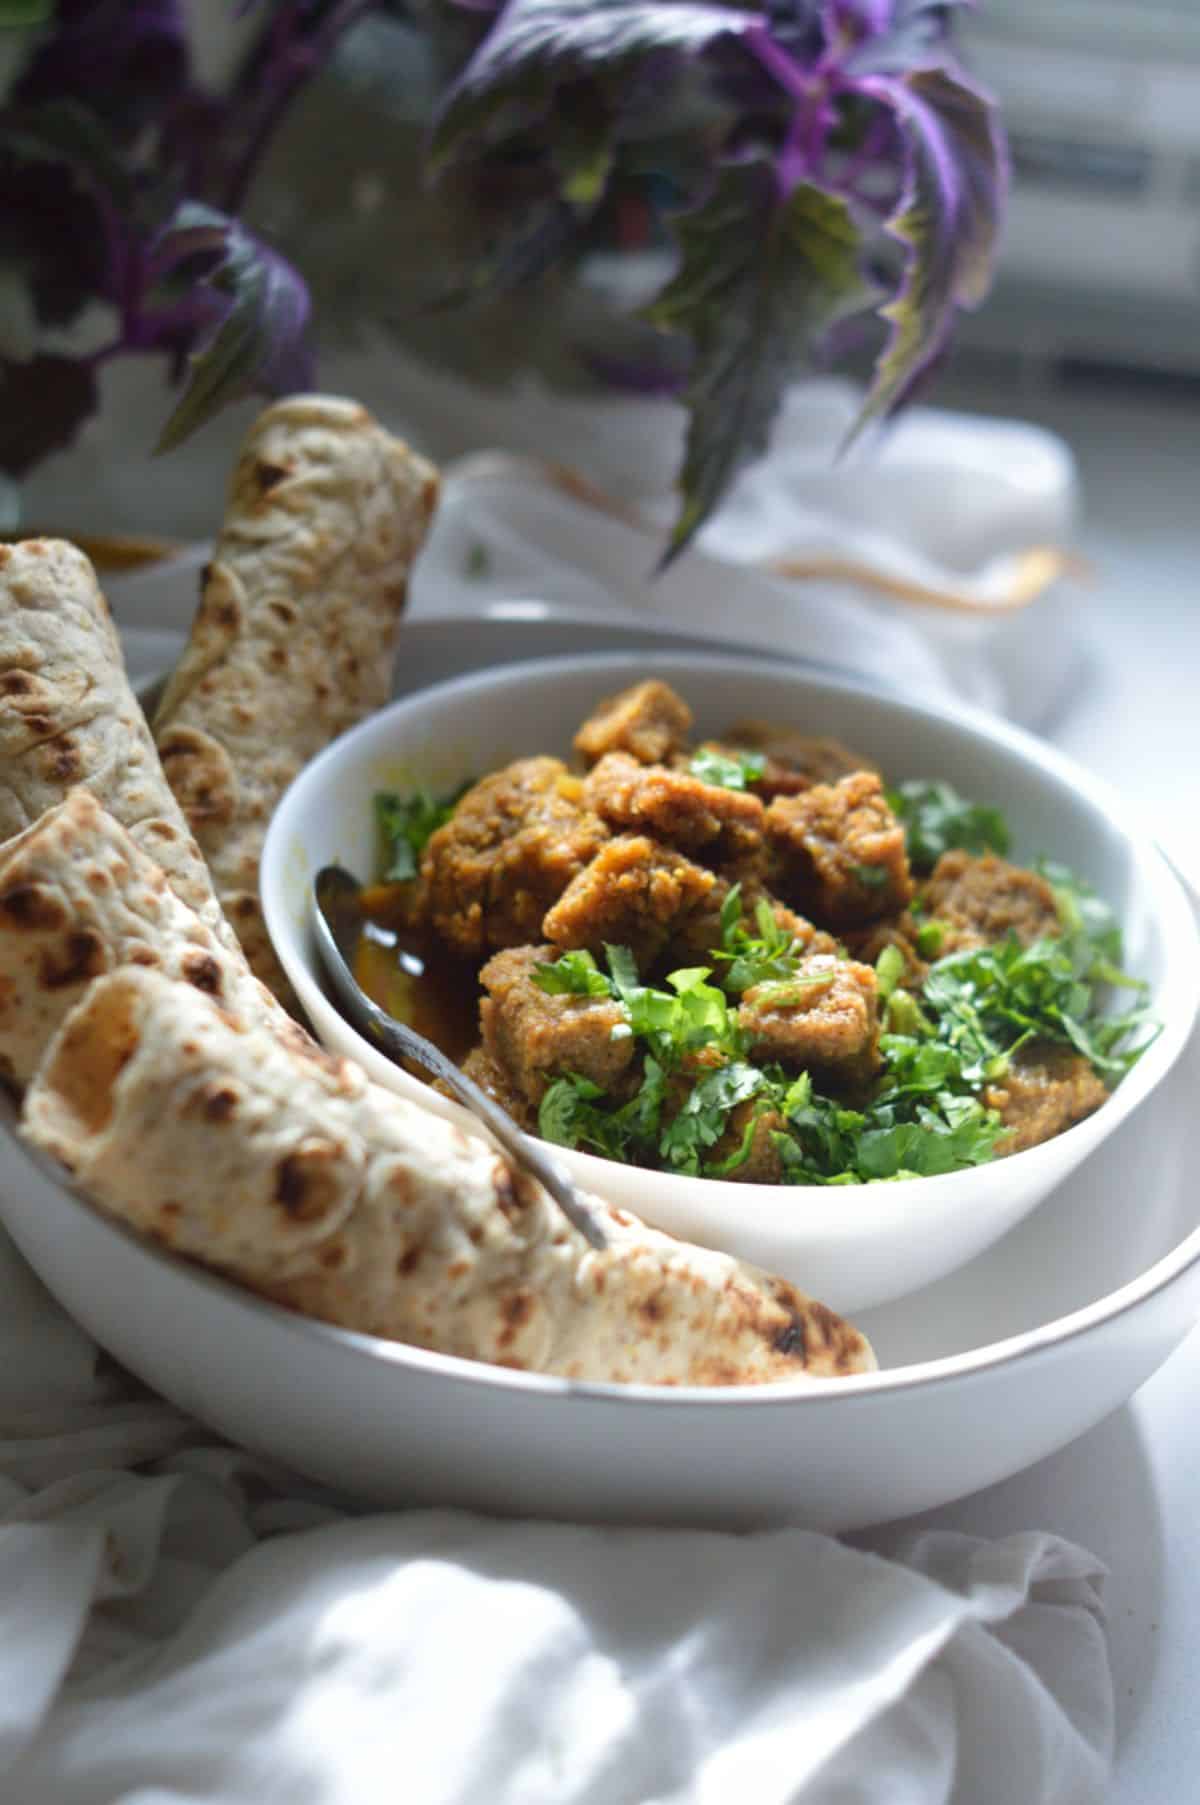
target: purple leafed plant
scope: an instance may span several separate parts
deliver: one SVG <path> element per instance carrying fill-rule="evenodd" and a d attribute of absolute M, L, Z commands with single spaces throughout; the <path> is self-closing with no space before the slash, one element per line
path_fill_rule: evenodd
<path fill-rule="evenodd" d="M 160 442 L 172 446 L 236 395 L 285 392 L 311 382 L 308 296 L 301 276 L 238 218 L 257 167 L 292 99 L 367 12 L 395 13 L 421 25 L 449 79 L 430 121 L 428 172 L 472 200 L 482 226 L 475 264 L 454 287 L 464 302 L 574 263 L 601 237 L 623 197 L 648 205 L 675 247 L 674 271 L 644 316 L 687 348 L 689 430 L 670 558 L 689 543 L 746 461 L 762 452 L 786 384 L 805 365 L 829 363 L 851 315 L 877 312 L 889 327 L 857 425 L 894 413 L 943 354 L 959 308 L 976 306 L 988 289 L 1005 194 L 1007 156 L 994 107 L 954 60 L 949 28 L 961 0 L 772 0 L 763 5 L 686 4 L 683 0 L 413 0 L 227 0 L 258 29 L 230 94 L 205 94 L 195 81 L 180 0 L 0 0 L 0 29 L 27 26 L 27 56 L 0 113 L 0 260 L 26 289 L 25 331 L 0 337 L 0 468 L 18 476 L 71 438 L 97 404 L 96 368 L 124 353 L 160 354 L 183 387 Z M 63 334 L 97 300 L 112 310 L 114 333 L 84 355 L 65 350 Z"/>

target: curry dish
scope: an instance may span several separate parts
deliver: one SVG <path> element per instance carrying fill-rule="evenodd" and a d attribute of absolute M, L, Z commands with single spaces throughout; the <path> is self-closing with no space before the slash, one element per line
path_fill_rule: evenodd
<path fill-rule="evenodd" d="M 370 891 L 357 976 L 378 1002 L 440 1044 L 526 1128 L 552 1140 L 641 1165 L 760 1184 L 850 1183 L 936 1174 L 1016 1152 L 1056 1135 L 1099 1107 L 1141 1048 L 1131 1043 L 1142 1012 L 1110 1010 L 1116 988 L 1140 988 L 1120 971 L 1120 936 L 1108 908 L 1058 865 L 1027 869 L 1008 861 L 1008 828 L 995 809 L 966 802 L 941 778 L 898 785 L 838 741 L 760 720 L 733 723 L 719 740 L 694 741 L 687 701 L 655 679 L 600 702 L 575 735 L 572 764 L 549 754 L 518 759 L 441 804 L 429 796 L 376 798 L 385 841 L 385 879 Z"/>

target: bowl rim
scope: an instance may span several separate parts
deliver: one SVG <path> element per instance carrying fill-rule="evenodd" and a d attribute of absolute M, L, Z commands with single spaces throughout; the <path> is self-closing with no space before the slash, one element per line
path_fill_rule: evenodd
<path fill-rule="evenodd" d="M 288 858 L 283 844 L 295 798 L 319 780 L 325 768 L 339 766 L 357 740 L 374 737 L 395 714 L 448 697 L 469 699 L 472 694 L 590 670 L 652 672 L 656 667 L 683 664 L 721 670 L 736 668 L 751 676 L 786 677 L 828 693 L 857 695 L 926 721 L 959 728 L 1037 766 L 1070 787 L 1117 828 L 1133 852 L 1139 875 L 1150 887 L 1157 917 L 1174 914 L 1184 938 L 1170 937 L 1173 975 L 1186 981 L 1170 995 L 1179 1006 L 1101 1111 L 1072 1125 L 1049 1142 L 1014 1155 L 1029 1167 L 1059 1162 L 1054 1150 L 1088 1141 L 1079 1158 L 1095 1151 L 1158 1086 L 1181 1054 L 1200 1008 L 1200 934 L 1181 879 L 1162 849 L 1140 829 L 1118 791 L 1027 730 L 974 706 L 886 691 L 846 670 L 782 665 L 759 656 L 722 649 L 647 648 L 641 651 L 606 651 L 544 657 L 461 674 L 394 699 L 325 748 L 297 776 L 277 808 L 268 829 L 262 855 L 264 919 L 287 976 L 302 996 L 322 987 L 291 933 L 277 939 L 275 898 L 265 874 Z M 935 1199 L 963 1181 L 963 1171 L 893 1181 L 897 1203 L 911 1207 L 930 1189 Z M 714 1181 L 735 1209 L 740 1201 L 761 1205 L 761 1189 L 728 1179 Z M 443 1113 L 468 1131 L 473 1127 L 467 1112 L 448 1104 Z M 341 1016 L 350 1039 L 364 1047 L 370 1044 Z M 575 1151 L 585 1170 L 601 1157 Z M 677 1175 L 654 1174 L 669 1181 Z"/>

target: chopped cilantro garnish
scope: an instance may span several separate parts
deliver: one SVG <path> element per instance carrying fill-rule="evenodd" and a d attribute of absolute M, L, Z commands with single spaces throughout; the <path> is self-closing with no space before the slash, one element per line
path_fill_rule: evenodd
<path fill-rule="evenodd" d="M 905 828 L 909 860 L 915 872 L 930 872 L 943 853 L 954 847 L 976 855 L 991 852 L 1003 855 L 1009 850 L 1010 838 L 1005 819 L 996 807 L 966 802 L 948 783 L 912 780 L 886 792 L 888 804 Z"/>
<path fill-rule="evenodd" d="M 923 959 L 934 960 L 940 955 L 945 938 L 945 925 L 933 917 L 922 922 L 918 928 L 916 936 L 917 951 Z"/>
<path fill-rule="evenodd" d="M 611 982 L 598 968 L 592 954 L 584 949 L 562 953 L 555 961 L 542 963 L 532 971 L 533 982 L 547 994 L 569 994 L 591 996 L 611 996 L 613 989 Z"/>
<path fill-rule="evenodd" d="M 1026 946 L 1014 939 L 953 954 L 933 964 L 918 994 L 906 986 L 909 965 L 899 945 L 885 945 L 874 967 L 881 1006 L 880 1073 L 868 1091 L 850 1103 L 816 1089 L 813 1074 L 749 1062 L 736 1011 L 741 992 L 756 986 L 776 1009 L 806 1000 L 805 948 L 761 900 L 748 924 L 736 888 L 721 907 L 722 944 L 711 953 L 712 964 L 671 972 L 663 988 L 643 983 L 628 947 L 606 947 L 607 974 L 587 952 L 567 953 L 537 969 L 534 980 L 548 993 L 616 999 L 642 1058 L 640 1087 L 609 1098 L 590 1080 L 570 1074 L 550 1084 L 538 1120 L 544 1137 L 621 1160 L 693 1175 L 734 1176 L 750 1155 L 763 1116 L 786 1183 L 844 1185 L 940 1174 L 988 1161 L 1006 1128 L 983 1096 L 1029 1043 L 1063 1045 L 1081 1053 L 1108 1082 L 1117 1082 L 1142 1051 L 1129 1037 L 1147 1018 L 1139 1006 L 1118 1015 L 1103 1012 L 1104 993 L 1112 983 L 1134 984 L 1119 971 L 1120 941 L 1111 911 L 1061 867 L 1044 868 L 1057 900 L 1062 931 Z M 753 1106 L 727 1158 L 707 1158 L 727 1132 L 733 1110 L 752 1100 Z M 941 924 L 926 920 L 917 932 L 918 949 L 928 958 L 941 947 Z"/>
<path fill-rule="evenodd" d="M 875 968 L 879 997 L 884 1000 L 890 997 L 905 974 L 906 964 L 904 954 L 896 944 L 888 943 L 881 951 L 876 961 Z"/>
<path fill-rule="evenodd" d="M 757 1094 L 766 1084 L 766 1076 L 762 1069 L 743 1061 L 735 1060 L 708 1073 L 692 1088 L 682 1106 L 662 1133 L 659 1150 L 666 1164 L 676 1171 L 695 1174 L 701 1170 L 701 1155 L 719 1140 L 725 1128 L 727 1115 L 737 1104 Z"/>
<path fill-rule="evenodd" d="M 728 754 L 711 747 L 702 747 L 691 760 L 689 768 L 691 775 L 706 783 L 734 790 L 745 790 L 749 784 L 758 781 L 763 775 L 766 763 L 765 754 L 738 750 Z"/>
<path fill-rule="evenodd" d="M 380 792 L 373 796 L 376 818 L 385 848 L 385 867 L 382 874 L 384 882 L 405 882 L 417 877 L 421 853 L 432 834 L 450 818 L 458 801 L 470 784 L 465 783 L 449 796 L 437 800 L 427 788 L 419 788 L 406 795 Z"/>
<path fill-rule="evenodd" d="M 720 913 L 722 944 L 710 955 L 723 966 L 719 980 L 723 989 L 736 996 L 757 985 L 773 981 L 787 981 L 794 978 L 802 950 L 794 935 L 780 926 L 769 903 L 760 898 L 755 909 L 755 934 L 744 925 L 740 886 L 734 886 L 727 895 Z"/>

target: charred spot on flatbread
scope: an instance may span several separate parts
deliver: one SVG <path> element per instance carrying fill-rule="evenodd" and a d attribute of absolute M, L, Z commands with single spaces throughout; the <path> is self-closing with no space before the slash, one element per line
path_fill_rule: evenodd
<path fill-rule="evenodd" d="M 69 913 L 63 902 L 53 891 L 38 883 L 17 883 L 0 892 L 0 914 L 8 924 L 22 930 L 37 932 L 57 931 L 68 925 Z"/>
<path fill-rule="evenodd" d="M 796 1355 L 803 1357 L 806 1351 L 806 1345 L 803 1322 L 798 1318 L 793 1318 L 775 1338 L 772 1344 L 775 1351 L 786 1356 Z"/>
<path fill-rule="evenodd" d="M 209 1089 L 204 1099 L 203 1112 L 206 1119 L 213 1122 L 223 1122 L 231 1120 L 236 1113 L 241 1100 L 241 1094 L 235 1086 L 225 1083 L 218 1083 Z"/>
<path fill-rule="evenodd" d="M 197 949 L 188 951 L 182 956 L 180 968 L 184 978 L 196 988 L 208 995 L 219 998 L 222 994 L 222 973 L 220 963 L 210 954 Z"/>
<path fill-rule="evenodd" d="M 59 949 L 44 951 L 39 962 L 39 973 L 43 987 L 50 990 L 72 987 L 99 975 L 107 969 L 107 962 L 104 944 L 100 936 L 91 930 L 77 929 L 67 934 Z"/>
<path fill-rule="evenodd" d="M 661 1321 L 670 1314 L 664 1287 L 660 1286 L 638 1304 L 638 1313 L 647 1323 L 655 1324 Z"/>
<path fill-rule="evenodd" d="M 830 1368 L 839 1374 L 861 1370 L 864 1339 L 860 1332 L 824 1304 L 811 1299 L 806 1306 L 809 1331 L 807 1343 L 809 1352 L 813 1351 L 810 1343 L 815 1342 L 818 1348 L 824 1348 Z"/>
<path fill-rule="evenodd" d="M 293 1223 L 315 1222 L 338 1205 L 345 1178 L 341 1147 L 333 1142 L 312 1139 L 281 1160 L 276 1171 L 274 1200 Z"/>
<path fill-rule="evenodd" d="M 261 495 L 265 497 L 291 474 L 289 469 L 281 465 L 270 462 L 264 459 L 258 459 L 253 466 L 253 480 Z"/>
<path fill-rule="evenodd" d="M 84 775 L 84 763 L 78 746 L 70 735 L 64 733 L 45 741 L 39 749 L 38 756 L 46 774 L 56 785 L 68 786 Z"/>
<path fill-rule="evenodd" d="M 238 783 L 229 754 L 212 736 L 196 728 L 179 726 L 166 729 L 158 741 L 159 754 L 172 789 L 193 828 L 209 823 L 227 823 L 235 817 L 238 801 Z"/>

